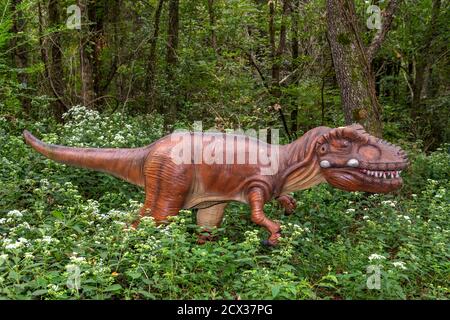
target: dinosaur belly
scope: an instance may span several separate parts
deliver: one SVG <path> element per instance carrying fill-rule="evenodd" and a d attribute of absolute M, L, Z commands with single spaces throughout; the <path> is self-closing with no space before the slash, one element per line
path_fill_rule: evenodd
<path fill-rule="evenodd" d="M 247 203 L 245 197 L 238 195 L 233 197 L 229 196 L 222 195 L 200 194 L 192 195 L 187 198 L 185 203 L 183 207 L 185 209 L 202 209 L 211 207 L 218 204 L 223 203 L 234 201 L 245 203 Z"/>

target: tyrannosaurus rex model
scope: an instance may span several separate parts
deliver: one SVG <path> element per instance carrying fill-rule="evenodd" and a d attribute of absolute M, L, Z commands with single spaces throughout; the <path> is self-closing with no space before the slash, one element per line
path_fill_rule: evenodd
<path fill-rule="evenodd" d="M 349 191 L 362 191 L 378 193 L 386 193 L 400 188 L 402 184 L 401 171 L 409 165 L 406 153 L 398 147 L 370 135 L 359 124 L 338 128 L 318 127 L 311 130 L 295 141 L 287 145 L 271 145 L 247 136 L 216 133 L 174 133 L 164 137 L 146 147 L 129 149 L 76 148 L 47 144 L 37 139 L 29 131 L 24 131 L 24 138 L 36 151 L 51 159 L 66 164 L 108 173 L 145 188 L 145 200 L 140 216 L 151 215 L 157 223 L 167 221 L 168 216 L 177 215 L 180 209 L 197 209 L 197 223 L 206 228 L 220 226 L 226 204 L 232 200 L 249 204 L 251 208 L 251 221 L 264 227 L 271 233 L 265 244 L 275 245 L 280 235 L 280 225 L 266 217 L 263 211 L 264 204 L 275 197 L 290 213 L 295 209 L 295 201 L 288 193 L 311 187 L 325 181 L 338 188 Z"/>

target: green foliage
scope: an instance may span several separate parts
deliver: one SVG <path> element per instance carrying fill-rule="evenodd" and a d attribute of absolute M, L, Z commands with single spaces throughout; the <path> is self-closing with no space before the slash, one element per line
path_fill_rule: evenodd
<path fill-rule="evenodd" d="M 448 299 L 450 291 L 448 286 L 450 229 L 448 217 L 450 206 L 449 154 L 445 146 L 428 156 L 417 151 L 410 170 L 405 173 L 405 187 L 401 193 L 387 195 L 371 195 L 345 192 L 323 185 L 295 194 L 299 206 L 292 216 L 280 216 L 281 210 L 275 203 L 267 204 L 265 210 L 270 217 L 281 221 L 283 234 L 279 246 L 271 249 L 263 247 L 259 242 L 267 236 L 265 231 L 251 223 L 247 206 L 235 202 L 228 207 L 223 227 L 215 231 L 220 240 L 200 246 L 196 242 L 197 229 L 193 213 L 183 210 L 169 225 L 155 226 L 151 218 L 144 218 L 137 230 L 129 229 L 129 224 L 135 217 L 142 201 L 142 192 L 120 180 L 88 171 L 64 166 L 45 159 L 23 143 L 21 131 L 25 126 L 48 141 L 75 145 L 106 146 L 143 145 L 159 137 L 161 120 L 158 116 L 134 117 L 117 114 L 106 116 L 78 106 L 68 113 L 66 124 L 11 122 L 0 118 L 0 285 L 0 297 L 14 299 L 237 299 Z M 373 265 L 381 269 L 381 290 L 367 288 L 367 267 Z M 79 284 L 73 275 L 79 272 Z M 124 142 L 118 135 L 129 141 Z"/>

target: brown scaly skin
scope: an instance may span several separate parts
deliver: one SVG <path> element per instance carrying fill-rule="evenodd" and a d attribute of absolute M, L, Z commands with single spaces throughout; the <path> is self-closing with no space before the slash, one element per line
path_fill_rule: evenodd
<path fill-rule="evenodd" d="M 277 199 L 288 215 L 295 210 L 295 201 L 288 193 L 308 188 L 325 181 L 338 188 L 349 191 L 363 191 L 377 193 L 387 193 L 402 187 L 402 180 L 398 173 L 409 165 L 407 156 L 400 148 L 370 135 L 359 124 L 333 129 L 326 127 L 318 127 L 311 130 L 291 144 L 279 146 L 279 162 L 277 171 L 270 175 L 261 175 L 261 168 L 265 166 L 258 161 L 256 164 L 240 164 L 234 161 L 235 164 L 197 163 L 194 156 L 185 164 L 175 164 L 171 152 L 180 140 L 170 135 L 166 136 L 146 147 L 130 149 L 75 148 L 46 144 L 36 138 L 28 131 L 24 131 L 24 137 L 27 143 L 46 157 L 65 164 L 106 172 L 134 184 L 144 187 L 146 196 L 140 216 L 151 215 L 157 223 L 167 222 L 167 217 L 177 215 L 180 209 L 197 209 L 197 223 L 206 229 L 220 226 L 227 203 L 231 201 L 237 201 L 249 204 L 251 208 L 251 221 L 266 228 L 270 233 L 270 238 L 264 243 L 275 246 L 280 235 L 280 225 L 266 217 L 263 210 L 264 204 L 272 199 Z M 192 141 L 199 139 L 200 143 L 195 147 L 205 150 L 214 142 L 226 159 L 227 148 L 223 141 L 224 133 L 183 134 Z M 274 145 L 266 144 L 252 138 L 234 135 L 234 139 L 242 139 L 246 141 L 236 153 L 251 156 L 253 146 L 265 146 L 269 153 L 274 152 Z M 199 242 L 206 241 L 209 237 L 200 237 Z M 233 136 L 226 135 L 227 139 Z"/>

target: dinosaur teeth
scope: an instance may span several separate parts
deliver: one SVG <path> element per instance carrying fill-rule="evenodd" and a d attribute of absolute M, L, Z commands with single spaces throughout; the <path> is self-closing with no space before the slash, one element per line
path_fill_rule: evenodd
<path fill-rule="evenodd" d="M 376 178 L 389 179 L 399 178 L 400 176 L 401 171 L 379 171 L 364 169 L 362 169 L 361 172 L 369 176 L 376 177 Z"/>

